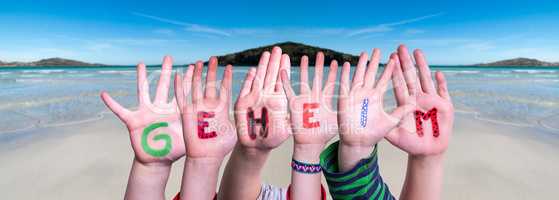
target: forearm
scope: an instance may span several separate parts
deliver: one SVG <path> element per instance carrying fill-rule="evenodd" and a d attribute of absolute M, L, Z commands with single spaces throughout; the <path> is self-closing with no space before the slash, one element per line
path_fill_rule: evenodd
<path fill-rule="evenodd" d="M 299 199 L 316 200 L 321 199 L 321 173 L 306 173 L 292 170 L 291 183 L 291 194 L 288 194 L 294 199 Z M 319 144 L 294 144 L 293 159 L 299 162 L 311 164 L 319 164 L 320 160 L 320 154 L 324 146 L 325 145 Z"/>
<path fill-rule="evenodd" d="M 219 169 L 222 163 L 222 159 L 212 158 L 186 158 L 184 168 L 181 190 L 181 199 L 193 199 L 210 200 L 214 198 L 216 191 L 218 175 L 219 175 Z"/>
<path fill-rule="evenodd" d="M 400 197 L 401 200 L 436 200 L 441 199 L 443 171 L 443 165 L 444 155 L 438 155 L 436 156 L 409 156 L 408 159 L 407 170 L 405 182 Z"/>
<path fill-rule="evenodd" d="M 126 191 L 124 199 L 132 199 L 136 200 L 141 199 L 152 200 L 159 199 L 163 200 L 165 198 L 164 194 L 166 185 L 169 175 L 171 167 L 171 163 L 167 164 L 158 163 L 154 164 L 145 164 L 141 163 L 134 159 L 130 174 Z"/>
<path fill-rule="evenodd" d="M 265 163 L 269 154 L 269 151 L 265 151 L 243 147 L 239 145 L 236 145 L 227 164 L 222 180 L 219 192 L 219 199 L 256 199 L 260 193 L 261 185 L 261 173 Z"/>

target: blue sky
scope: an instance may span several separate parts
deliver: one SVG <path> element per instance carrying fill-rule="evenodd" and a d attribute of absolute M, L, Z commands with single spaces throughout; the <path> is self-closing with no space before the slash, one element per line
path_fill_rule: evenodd
<path fill-rule="evenodd" d="M 355 54 L 377 47 L 382 50 L 384 59 L 401 43 L 424 50 L 432 64 L 470 64 L 517 57 L 528 57 L 551 61 L 559 61 L 559 3 L 555 0 L 525 1 L 483 1 L 479 0 L 455 1 L 278 1 L 122 1 L 32 1 L 24 0 L 12 1 L 0 0 L 0 61 L 28 61 L 51 57 L 62 57 L 109 64 L 134 64 L 141 61 L 151 64 L 159 63 L 163 55 L 170 54 L 180 64 L 245 49 L 290 40 Z"/>

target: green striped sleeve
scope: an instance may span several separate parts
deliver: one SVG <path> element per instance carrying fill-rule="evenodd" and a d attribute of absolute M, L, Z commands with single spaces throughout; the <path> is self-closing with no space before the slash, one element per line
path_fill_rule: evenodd
<path fill-rule="evenodd" d="M 326 148 L 320 155 L 320 164 L 323 169 L 323 173 L 328 184 L 330 193 L 335 200 L 363 199 L 372 200 L 388 200 L 395 199 L 382 179 L 379 172 L 377 153 L 377 145 L 372 151 L 370 157 L 360 160 L 354 168 L 346 172 L 340 172 L 338 166 L 338 150 L 339 140 Z"/>

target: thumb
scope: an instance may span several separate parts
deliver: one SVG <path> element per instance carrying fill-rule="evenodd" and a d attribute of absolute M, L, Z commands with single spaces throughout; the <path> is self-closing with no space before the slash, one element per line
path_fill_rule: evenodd
<path fill-rule="evenodd" d="M 117 117 L 123 121 L 125 121 L 125 119 L 131 112 L 127 109 L 122 106 L 111 97 L 107 92 L 103 91 L 100 96 L 105 104 Z"/>
<path fill-rule="evenodd" d="M 402 119 L 403 118 L 409 114 L 415 109 L 415 105 L 411 104 L 406 104 L 396 108 L 389 116 L 390 120 L 391 121 L 395 124 L 398 124 Z"/>
<path fill-rule="evenodd" d="M 386 139 L 392 144 L 397 144 L 397 140 L 398 141 L 400 137 L 398 136 L 400 136 L 398 131 L 399 130 L 395 128 L 388 132 L 389 133 L 385 136 L 385 140 Z"/>

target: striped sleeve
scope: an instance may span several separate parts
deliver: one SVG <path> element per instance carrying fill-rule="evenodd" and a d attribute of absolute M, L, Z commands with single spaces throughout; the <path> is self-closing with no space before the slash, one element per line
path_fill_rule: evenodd
<path fill-rule="evenodd" d="M 380 175 L 377 159 L 377 148 L 375 147 L 370 157 L 360 160 L 354 168 L 346 172 L 339 172 L 338 165 L 338 148 L 339 140 L 326 148 L 320 155 L 320 164 L 323 169 L 323 173 L 328 184 L 330 193 L 333 199 L 338 200 L 360 199 L 367 200 L 391 200 L 395 199 L 390 192 L 387 185 L 383 181 Z"/>

